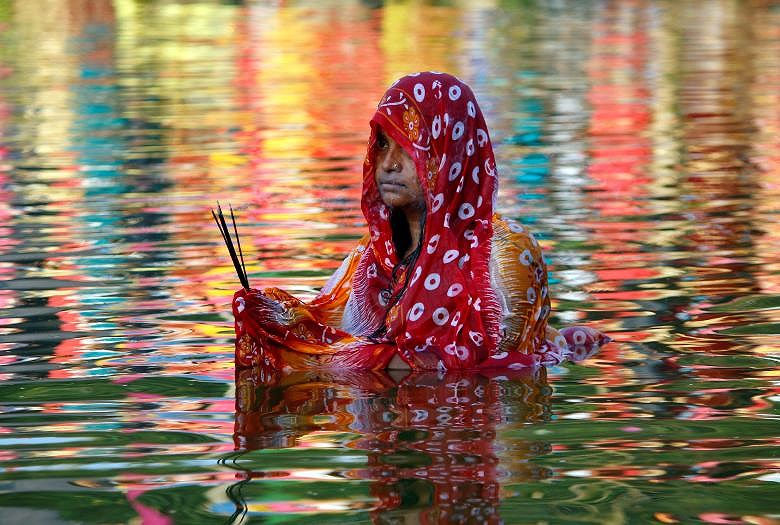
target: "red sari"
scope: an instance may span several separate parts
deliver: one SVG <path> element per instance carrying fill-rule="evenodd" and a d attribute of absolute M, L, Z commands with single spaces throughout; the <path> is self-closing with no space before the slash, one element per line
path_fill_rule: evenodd
<path fill-rule="evenodd" d="M 236 362 L 240 367 L 264 364 L 279 369 L 335 368 L 356 369 L 384 369 L 396 353 L 413 369 L 467 370 L 528 367 L 562 362 L 579 345 L 584 353 L 591 353 L 610 339 L 592 328 L 575 327 L 558 332 L 547 325 L 550 309 L 546 268 L 538 243 L 524 227 L 493 214 L 498 175 L 486 123 L 470 87 L 451 75 L 429 72 L 402 77 L 386 91 L 371 121 L 371 132 L 364 164 L 361 208 L 370 230 L 314 300 L 307 305 L 280 289 L 240 290 L 234 295 L 233 310 L 236 321 Z M 377 135 L 380 128 L 406 151 L 414 161 L 427 206 L 419 255 L 411 261 L 400 261 L 393 242 L 389 207 L 381 200 L 375 180 Z"/>

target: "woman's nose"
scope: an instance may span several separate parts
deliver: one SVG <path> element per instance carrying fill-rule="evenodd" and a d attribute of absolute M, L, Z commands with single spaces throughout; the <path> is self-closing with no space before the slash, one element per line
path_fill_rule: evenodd
<path fill-rule="evenodd" d="M 381 165 L 384 172 L 396 172 L 401 170 L 401 148 L 396 144 L 392 144 L 385 153 Z"/>

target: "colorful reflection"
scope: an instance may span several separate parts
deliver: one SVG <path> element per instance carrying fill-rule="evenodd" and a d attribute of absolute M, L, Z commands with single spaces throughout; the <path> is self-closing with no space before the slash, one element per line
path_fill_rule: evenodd
<path fill-rule="evenodd" d="M 510 477 L 514 481 L 544 477 L 543 471 L 528 465 L 526 460 L 545 451 L 536 445 L 513 442 L 509 447 L 499 447 L 498 429 L 506 425 L 549 421 L 551 391 L 543 368 L 509 378 L 451 374 L 413 374 L 397 383 L 383 372 L 338 375 L 313 373 L 278 376 L 267 370 L 244 370 L 237 374 L 235 445 L 239 452 L 267 449 L 305 449 L 331 446 L 332 439 L 339 439 L 342 446 L 364 453 L 366 463 L 343 476 L 369 481 L 367 494 L 348 500 L 324 497 L 305 502 L 298 500 L 252 500 L 252 480 L 299 481 L 304 484 L 317 479 L 333 479 L 334 474 L 312 469 L 246 471 L 242 474 L 241 491 L 234 492 L 247 499 L 236 501 L 236 513 L 250 514 L 324 512 L 337 507 L 346 510 L 368 509 L 373 522 L 462 523 L 466 522 L 499 523 L 500 477 Z"/>
<path fill-rule="evenodd" d="M 0 405 L 0 521 L 12 523 L 198 523 L 241 518 L 366 522 L 473 521 L 633 523 L 771 523 L 776 519 L 777 369 L 780 296 L 778 220 L 780 149 L 780 11 L 776 2 L 727 0 L 666 2 L 305 2 L 287 3 L 145 0 L 0 1 Z M 620 342 L 582 363 L 549 370 L 548 384 L 527 378 L 337 377 L 235 378 L 229 299 L 238 284 L 207 210 L 218 200 L 236 208 L 253 285 L 278 286 L 310 299 L 365 229 L 358 205 L 367 124 L 378 97 L 397 76 L 418 69 L 447 70 L 473 85 L 490 125 L 502 179 L 497 210 L 526 224 L 538 234 L 549 262 L 556 325 L 588 322 Z"/>

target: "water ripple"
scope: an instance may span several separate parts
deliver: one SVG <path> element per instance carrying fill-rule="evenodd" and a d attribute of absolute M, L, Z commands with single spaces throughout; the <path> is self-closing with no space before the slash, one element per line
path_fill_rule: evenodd
<path fill-rule="evenodd" d="M 772 2 L 684 2 L 423 3 L 264 4 L 235 2 L 33 1 L 0 4 L 0 446 L 1 505 L 7 522 L 201 523 L 264 519 L 335 522 L 428 522 L 767 523 L 776 517 L 778 378 L 780 310 L 779 187 L 780 12 Z M 415 69 L 451 71 L 473 85 L 490 126 L 501 176 L 498 211 L 533 228 L 548 259 L 555 325 L 585 322 L 606 331 L 617 341 L 584 363 L 551 369 L 549 377 L 404 378 L 391 376 L 264 378 L 234 373 L 229 300 L 238 284 L 207 210 L 218 200 L 237 209 L 250 281 L 311 298 L 365 231 L 359 204 L 367 124 L 379 96 L 394 78 Z M 471 405 L 455 402 L 446 387 L 467 380 Z"/>

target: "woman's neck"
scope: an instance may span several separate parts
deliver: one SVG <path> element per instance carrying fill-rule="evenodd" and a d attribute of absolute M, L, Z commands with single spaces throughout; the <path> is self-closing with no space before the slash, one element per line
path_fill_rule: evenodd
<path fill-rule="evenodd" d="M 424 217 L 424 209 L 413 208 L 393 209 L 393 214 L 391 219 L 391 223 L 393 234 L 393 241 L 400 260 L 404 260 L 416 250 L 421 240 Z"/>
<path fill-rule="evenodd" d="M 404 211 L 408 223 L 410 239 L 411 240 L 409 248 L 403 255 L 402 259 L 404 259 L 410 255 L 418 246 L 421 239 L 424 210 L 415 209 L 411 211 Z"/>

